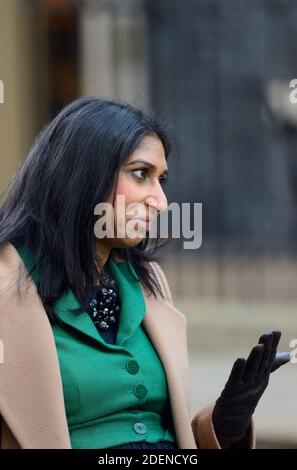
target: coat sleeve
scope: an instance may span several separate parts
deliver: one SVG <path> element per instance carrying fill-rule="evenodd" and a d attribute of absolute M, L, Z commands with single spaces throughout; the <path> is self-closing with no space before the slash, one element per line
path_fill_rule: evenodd
<path fill-rule="evenodd" d="M 212 403 L 204 408 L 197 412 L 192 419 L 191 424 L 197 448 L 204 449 L 222 449 L 217 439 L 212 419 L 212 414 L 215 403 Z M 246 434 L 241 441 L 232 445 L 231 447 L 238 448 L 255 449 L 255 432 L 253 419 L 249 428 Z"/>
<path fill-rule="evenodd" d="M 217 439 L 212 420 L 212 414 L 215 403 L 212 403 L 199 411 L 194 415 L 191 421 L 191 425 L 197 448 L 204 449 L 222 449 Z M 152 262 L 153 267 L 163 292 L 164 296 L 169 303 L 173 306 L 173 297 L 166 277 L 160 265 L 156 262 Z M 242 440 L 232 446 L 238 448 L 255 448 L 255 433 L 253 419 L 247 433 Z"/>

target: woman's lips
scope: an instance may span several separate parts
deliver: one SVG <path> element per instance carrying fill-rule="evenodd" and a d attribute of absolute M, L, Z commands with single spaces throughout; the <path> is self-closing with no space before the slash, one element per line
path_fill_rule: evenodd
<path fill-rule="evenodd" d="M 151 225 L 151 220 L 147 219 L 133 219 L 132 218 L 133 222 L 137 222 L 138 224 L 138 226 L 140 226 L 146 229 L 149 229 Z"/>

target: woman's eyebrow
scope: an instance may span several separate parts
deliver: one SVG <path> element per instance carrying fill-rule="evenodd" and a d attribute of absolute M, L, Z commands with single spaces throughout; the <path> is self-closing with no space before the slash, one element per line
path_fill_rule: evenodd
<path fill-rule="evenodd" d="M 129 166 L 136 163 L 141 163 L 145 164 L 151 169 L 155 171 L 157 170 L 157 167 L 153 164 L 144 160 L 138 159 L 137 160 L 133 160 L 133 161 L 127 164 L 127 166 Z M 168 169 L 167 169 L 163 171 L 162 175 L 168 175 Z"/>

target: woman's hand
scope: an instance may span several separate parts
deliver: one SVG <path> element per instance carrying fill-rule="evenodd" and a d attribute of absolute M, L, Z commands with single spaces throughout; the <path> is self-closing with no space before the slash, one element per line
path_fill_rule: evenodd
<path fill-rule="evenodd" d="M 290 353 L 282 353 L 276 354 L 278 344 L 281 336 L 281 332 L 277 330 L 262 335 L 259 339 L 258 343 L 251 351 L 247 360 L 243 358 L 239 358 L 235 361 L 228 380 L 225 387 L 215 405 L 212 417 L 215 430 L 218 439 L 222 447 L 227 447 L 231 444 L 241 440 L 245 436 L 250 424 L 251 418 L 257 405 L 269 382 L 270 373 L 277 369 L 290 360 Z"/>

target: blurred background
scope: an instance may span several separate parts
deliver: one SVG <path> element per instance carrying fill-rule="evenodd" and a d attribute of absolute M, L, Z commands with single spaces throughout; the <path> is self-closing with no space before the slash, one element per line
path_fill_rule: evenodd
<path fill-rule="evenodd" d="M 297 105 L 290 101 L 290 81 L 297 77 L 297 4 L 294 0 L 0 0 L 0 79 L 4 86 L 4 102 L 0 104 L 0 137 L 1 141 L 0 190 L 3 191 L 32 144 L 36 133 L 70 101 L 81 95 L 96 95 L 124 99 L 148 111 L 153 110 L 168 124 L 176 141 L 168 164 L 170 175 L 166 189 L 169 201 L 203 203 L 203 242 L 198 250 L 183 250 L 183 240 L 175 239 L 159 253 L 177 306 L 188 318 L 188 340 L 191 371 L 193 412 L 218 397 L 236 358 L 247 354 L 263 332 L 275 328 L 283 331 L 280 350 L 290 350 L 290 341 L 297 337 L 297 153 Z M 259 448 L 297 448 L 297 404 L 294 399 L 297 385 L 297 365 L 289 364 L 273 374 L 270 384 L 256 410 L 255 421 Z"/>

